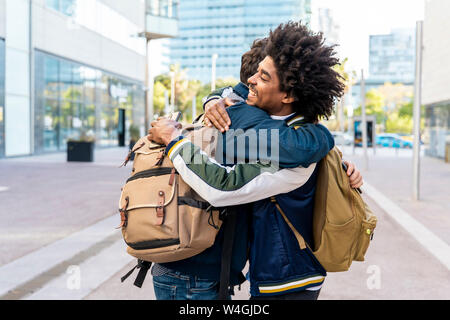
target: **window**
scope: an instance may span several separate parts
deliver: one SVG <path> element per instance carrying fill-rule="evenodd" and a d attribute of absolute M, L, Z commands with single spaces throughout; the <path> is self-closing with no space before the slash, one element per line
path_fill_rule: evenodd
<path fill-rule="evenodd" d="M 178 16 L 178 1 L 176 0 L 146 0 L 146 10 L 147 14 L 148 14 L 156 16 L 161 16 L 171 18 L 177 18 Z"/>
<path fill-rule="evenodd" d="M 77 0 L 46 0 L 46 6 L 55 10 L 62 13 L 67 16 L 74 16 L 76 11 L 77 4 Z"/>
<path fill-rule="evenodd" d="M 96 144 L 100 146 L 116 146 L 118 142 L 118 109 L 122 108 L 126 110 L 128 126 L 134 123 L 139 126 L 143 126 L 144 102 L 144 93 L 142 84 L 135 82 L 77 63 L 35 50 L 35 139 L 36 153 L 41 153 L 65 150 L 68 138 L 79 138 L 82 133 L 89 133 L 97 137 Z"/>

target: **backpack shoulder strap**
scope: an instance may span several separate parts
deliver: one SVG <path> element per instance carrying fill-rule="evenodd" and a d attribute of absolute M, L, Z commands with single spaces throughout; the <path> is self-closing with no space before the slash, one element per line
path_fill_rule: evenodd
<path fill-rule="evenodd" d="M 227 212 L 223 227 L 224 229 L 224 238 L 222 250 L 221 263 L 220 283 L 219 288 L 219 300 L 224 300 L 228 297 L 231 267 L 232 252 L 234 240 L 235 231 L 236 223 L 236 211 L 235 207 L 226 207 Z"/>
<path fill-rule="evenodd" d="M 128 273 L 121 278 L 121 282 L 123 282 L 133 273 L 136 268 L 140 270 L 139 271 L 134 283 L 134 285 L 140 288 L 141 288 L 146 276 L 148 271 L 153 263 L 149 262 L 138 259 L 137 264 L 136 266 L 131 269 Z"/>
<path fill-rule="evenodd" d="M 301 235 L 292 224 L 289 220 L 284 212 L 281 208 L 276 200 L 276 198 L 272 196 L 271 198 L 271 202 L 274 203 L 277 209 L 280 213 L 291 230 L 294 234 L 299 244 L 300 249 L 303 250 L 307 247 L 309 248 L 309 246 Z"/>

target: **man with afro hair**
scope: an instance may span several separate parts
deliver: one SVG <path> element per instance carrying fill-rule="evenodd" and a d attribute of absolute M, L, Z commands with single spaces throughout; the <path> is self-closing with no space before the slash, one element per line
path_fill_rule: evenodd
<path fill-rule="evenodd" d="M 177 122 L 166 119 L 153 122 L 149 134 L 149 139 L 167 145 L 166 152 L 180 175 L 201 197 L 216 207 L 237 206 L 237 217 L 243 216 L 251 211 L 248 246 L 250 268 L 249 273 L 251 299 L 311 300 L 317 298 L 327 273 L 309 248 L 313 248 L 312 225 L 313 206 L 318 170 L 317 162 L 294 168 L 285 167 L 277 171 L 265 171 L 262 175 L 259 169 L 260 163 L 237 163 L 232 167 L 227 167 L 210 158 L 196 146 L 182 136 Z M 333 110 L 334 100 L 342 96 L 344 87 L 339 76 L 332 67 L 338 63 L 332 47 L 325 46 L 322 35 L 313 33 L 300 23 L 290 22 L 277 27 L 261 45 L 261 59 L 255 73 L 249 77 L 245 101 L 227 108 L 230 128 L 249 128 L 249 123 L 263 121 L 261 110 L 267 111 L 270 117 L 290 126 L 293 132 L 306 126 L 314 126 L 319 119 L 329 117 Z M 181 274 L 193 284 L 202 273 L 211 272 L 207 279 L 212 280 L 218 276 L 217 270 L 213 278 L 212 265 L 220 265 L 220 242 L 224 239 L 219 232 L 215 245 L 195 257 L 164 265 L 169 275 L 154 275 L 155 294 L 168 298 L 169 294 L 162 287 L 172 288 Z M 310 247 L 300 250 L 297 240 L 286 221 L 285 216 L 301 234 Z M 311 151 L 300 142 L 298 148 L 285 157 L 290 157 L 303 153 L 308 154 L 308 162 L 313 158 Z M 237 251 L 247 250 L 236 238 L 233 247 L 233 259 Z M 352 187 L 361 186 L 359 172 L 357 181 L 350 179 Z M 215 104 L 214 111 L 212 118 L 217 117 L 219 104 Z M 241 229 L 235 232 L 239 239 L 246 231 Z M 210 281 L 210 288 L 214 288 L 214 282 Z M 203 160 L 192 163 L 194 158 Z M 241 206 L 249 202 L 251 206 Z"/>

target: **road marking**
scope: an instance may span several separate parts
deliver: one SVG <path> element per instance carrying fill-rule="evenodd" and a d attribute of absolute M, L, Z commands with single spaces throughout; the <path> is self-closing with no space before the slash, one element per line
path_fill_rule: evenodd
<path fill-rule="evenodd" d="M 28 282 L 65 261 L 70 259 L 77 254 L 88 249 L 93 245 L 121 231 L 114 228 L 118 224 L 117 217 L 114 215 L 98 222 L 88 227 L 65 238 L 54 242 L 33 252 L 0 267 L 0 297 L 4 296 L 14 289 Z"/>
<path fill-rule="evenodd" d="M 80 272 L 74 276 L 79 276 L 79 287 L 71 288 L 69 283 L 74 275 L 65 272 L 60 275 L 49 282 L 42 288 L 25 298 L 27 300 L 80 300 L 87 296 L 93 291 L 132 261 L 134 258 L 126 253 L 126 246 L 123 239 L 119 239 L 110 246 L 104 249 L 98 254 L 89 258 L 80 264 L 75 266 Z"/>
<path fill-rule="evenodd" d="M 9 189 L 9 187 L 4 186 L 0 186 L 0 192 L 4 191 L 8 191 Z"/>
<path fill-rule="evenodd" d="M 391 200 L 365 181 L 362 189 L 390 216 L 399 224 L 428 251 L 433 255 L 450 271 L 450 246 L 444 241 L 437 236 L 409 214 L 398 206 Z"/>

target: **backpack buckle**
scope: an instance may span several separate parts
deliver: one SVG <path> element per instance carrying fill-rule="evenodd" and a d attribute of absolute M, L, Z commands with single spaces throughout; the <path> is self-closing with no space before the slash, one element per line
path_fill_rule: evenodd
<path fill-rule="evenodd" d="M 127 222 L 128 216 L 127 208 L 129 203 L 129 199 L 128 195 L 125 199 L 126 203 L 125 204 L 122 208 L 119 209 L 119 212 L 121 217 L 121 221 L 120 225 L 115 229 L 119 229 L 127 226 Z"/>
<path fill-rule="evenodd" d="M 159 191 L 158 194 L 158 205 L 156 208 L 156 216 L 157 218 L 156 225 L 162 225 L 164 220 L 164 211 L 165 195 L 164 191 Z"/>

